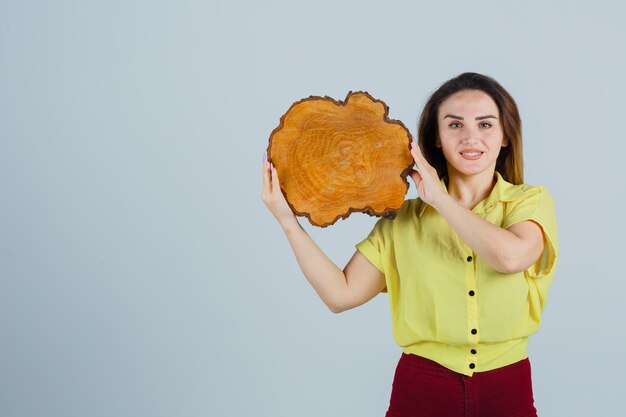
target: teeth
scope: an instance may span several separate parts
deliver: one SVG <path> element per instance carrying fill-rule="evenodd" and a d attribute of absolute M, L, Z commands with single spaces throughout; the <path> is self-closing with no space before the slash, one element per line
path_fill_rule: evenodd
<path fill-rule="evenodd" d="M 481 154 L 483 152 L 469 152 L 467 153 L 463 153 L 463 155 L 472 156 L 476 156 Z"/>

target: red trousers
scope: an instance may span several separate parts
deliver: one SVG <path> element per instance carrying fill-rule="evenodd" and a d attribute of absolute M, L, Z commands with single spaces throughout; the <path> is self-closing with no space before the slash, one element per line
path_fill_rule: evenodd
<path fill-rule="evenodd" d="M 504 367 L 484 372 L 476 372 L 470 377 L 454 372 L 431 360 L 412 354 L 403 353 L 398 363 L 393 382 L 389 408 L 385 417 L 536 417 L 532 389 L 530 361 L 526 359 Z"/>

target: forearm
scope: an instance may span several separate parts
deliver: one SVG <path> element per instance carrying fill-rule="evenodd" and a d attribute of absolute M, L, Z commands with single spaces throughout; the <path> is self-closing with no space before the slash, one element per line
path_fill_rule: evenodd
<path fill-rule="evenodd" d="M 459 236 L 475 253 L 496 270 L 505 273 L 511 272 L 516 264 L 516 255 L 519 251 L 522 243 L 521 239 L 513 233 L 491 223 L 462 206 L 447 194 L 435 207 L 440 214 L 444 217 Z"/>
<path fill-rule="evenodd" d="M 340 303 L 340 298 L 347 290 L 347 284 L 344 273 L 337 265 L 332 262 L 315 242 L 301 226 L 295 218 L 281 225 L 291 246 L 301 270 L 318 295 L 331 311 L 336 311 Z"/>

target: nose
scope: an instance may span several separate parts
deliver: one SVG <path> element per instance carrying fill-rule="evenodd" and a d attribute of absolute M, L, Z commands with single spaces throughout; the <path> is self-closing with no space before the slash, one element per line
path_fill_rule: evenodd
<path fill-rule="evenodd" d="M 476 142 L 478 141 L 480 137 L 480 133 L 478 129 L 470 127 L 467 127 L 463 129 L 462 135 L 462 139 L 464 143 L 471 143 Z"/>

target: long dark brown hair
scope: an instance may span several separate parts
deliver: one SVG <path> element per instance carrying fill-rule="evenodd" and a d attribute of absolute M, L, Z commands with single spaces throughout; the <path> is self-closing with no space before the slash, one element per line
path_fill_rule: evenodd
<path fill-rule="evenodd" d="M 466 72 L 443 83 L 429 98 L 419 118 L 418 129 L 419 146 L 425 158 L 437 171 L 440 179 L 447 174 L 447 164 L 442 149 L 436 146 L 438 133 L 438 113 L 441 103 L 453 94 L 465 90 L 479 90 L 489 95 L 497 105 L 500 115 L 504 137 L 509 145 L 501 148 L 496 164 L 496 169 L 504 179 L 513 184 L 520 184 L 524 183 L 523 166 L 523 154 L 521 121 L 516 103 L 510 94 L 495 80 L 488 76 L 476 73 Z"/>

